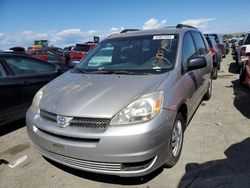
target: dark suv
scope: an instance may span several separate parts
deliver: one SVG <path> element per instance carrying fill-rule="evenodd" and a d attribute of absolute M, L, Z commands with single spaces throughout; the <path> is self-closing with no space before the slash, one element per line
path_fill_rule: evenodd
<path fill-rule="evenodd" d="M 207 40 L 210 47 L 210 51 L 213 58 L 213 79 L 217 79 L 218 71 L 219 69 L 220 71 L 220 65 L 222 60 L 221 53 L 215 41 L 214 37 L 210 36 L 211 35 L 207 35 L 205 36 Z"/>
<path fill-rule="evenodd" d="M 27 131 L 34 145 L 42 155 L 64 165 L 86 171 L 122 176 L 141 176 L 146 175 L 164 165 L 170 167 L 174 166 L 180 157 L 184 135 L 184 131 L 196 110 L 203 99 L 209 99 L 212 91 L 212 59 L 207 41 L 199 30 L 193 27 L 184 25 L 178 25 L 174 27 L 151 30 L 126 31 L 119 34 L 112 35 L 99 43 L 95 49 L 84 58 L 80 62 L 73 70 L 67 72 L 41 89 L 34 98 L 32 106 L 26 113 Z"/>
<path fill-rule="evenodd" d="M 220 50 L 222 58 L 225 58 L 226 56 L 226 45 L 223 41 L 223 39 L 222 35 L 215 33 L 211 33 L 213 34 L 205 34 L 205 36 L 210 36 L 214 37 L 215 41 L 216 41 L 217 45 Z"/>

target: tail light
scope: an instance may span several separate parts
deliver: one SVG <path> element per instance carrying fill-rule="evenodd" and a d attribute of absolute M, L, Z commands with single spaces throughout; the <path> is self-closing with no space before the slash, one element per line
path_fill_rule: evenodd
<path fill-rule="evenodd" d="M 246 47 L 242 47 L 240 53 L 241 56 L 245 56 L 246 51 Z"/>
<path fill-rule="evenodd" d="M 214 56 L 215 52 L 214 48 L 210 48 L 210 53 L 211 51 L 212 56 Z"/>
<path fill-rule="evenodd" d="M 248 56 L 250 60 L 250 52 L 247 53 L 245 53 L 245 56 Z"/>

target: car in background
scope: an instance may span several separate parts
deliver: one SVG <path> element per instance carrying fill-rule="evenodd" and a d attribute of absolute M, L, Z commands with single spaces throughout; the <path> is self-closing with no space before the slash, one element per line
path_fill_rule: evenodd
<path fill-rule="evenodd" d="M 174 166 L 180 157 L 184 136 L 184 131 L 196 110 L 203 99 L 210 99 L 212 92 L 212 72 L 213 62 L 208 44 L 202 33 L 195 27 L 179 24 L 175 27 L 150 30 L 139 30 L 112 35 L 105 39 L 72 70 L 64 74 L 59 78 L 54 80 L 38 91 L 33 100 L 32 106 L 28 111 L 26 115 L 27 132 L 35 147 L 42 155 L 54 161 L 70 167 L 90 172 L 121 176 L 143 176 L 150 173 L 163 166 L 170 167 Z"/>
<path fill-rule="evenodd" d="M 69 47 L 65 47 L 63 50 L 63 56 L 65 59 L 65 63 L 68 64 L 70 60 L 70 53 L 74 46 L 67 46 Z"/>
<path fill-rule="evenodd" d="M 250 57 L 248 57 L 248 60 L 245 60 L 242 65 L 240 70 L 240 74 L 239 79 L 242 84 L 244 84 L 250 88 Z"/>
<path fill-rule="evenodd" d="M 218 71 L 219 70 L 220 70 L 221 61 L 222 61 L 221 53 L 214 39 L 215 38 L 209 35 L 206 35 L 205 38 L 206 38 L 209 45 L 211 54 L 213 58 L 213 79 L 217 79 Z"/>
<path fill-rule="evenodd" d="M 74 66 L 79 63 L 81 59 L 85 57 L 89 52 L 90 51 L 95 48 L 97 44 L 93 42 L 86 42 L 88 43 L 80 44 L 76 44 L 70 52 L 70 58 L 69 65 L 73 67 Z"/>
<path fill-rule="evenodd" d="M 244 61 L 247 61 L 249 59 L 250 55 L 250 33 L 247 33 L 243 39 L 242 44 L 239 48 L 238 51 L 238 63 L 236 63 L 240 66 L 242 66 Z"/>
<path fill-rule="evenodd" d="M 49 49 L 31 49 L 33 50 L 28 50 L 26 53 L 32 56 L 32 57 L 40 59 L 45 61 L 52 62 L 58 62 L 63 63 L 65 62 L 65 58 L 57 53 Z"/>
<path fill-rule="evenodd" d="M 231 55 L 235 55 L 235 49 L 236 43 L 237 43 L 239 39 L 237 37 L 236 39 L 232 39 L 230 40 L 231 44 Z"/>
<path fill-rule="evenodd" d="M 229 40 L 229 43 L 232 44 L 237 41 L 238 38 L 233 38 Z"/>
<path fill-rule="evenodd" d="M 243 38 L 241 38 L 236 42 L 235 47 L 235 52 L 233 56 L 233 58 L 238 66 L 241 64 L 239 64 L 240 60 L 240 50 L 243 42 Z"/>
<path fill-rule="evenodd" d="M 236 39 L 235 39 L 233 43 L 231 45 L 231 55 L 235 56 L 236 50 L 239 44 L 239 42 L 242 43 L 243 38 L 238 38 Z"/>
<path fill-rule="evenodd" d="M 53 52 L 58 54 L 59 55 L 63 57 L 63 52 L 65 51 L 61 48 L 57 47 L 48 47 L 44 49 L 49 50 Z"/>
<path fill-rule="evenodd" d="M 47 83 L 55 78 L 62 73 L 60 69 L 57 65 L 34 58 L 24 54 L 7 52 L 0 52 L 0 92 L 1 90 L 0 99 L 0 126 L 5 124 L 19 119 L 24 117 L 27 110 L 30 106 L 35 93 Z"/>
<path fill-rule="evenodd" d="M 224 42 L 226 49 L 226 54 L 229 54 L 230 50 L 230 45 L 228 41 L 224 41 Z"/>
<path fill-rule="evenodd" d="M 205 36 L 209 35 L 214 37 L 214 38 L 221 53 L 222 58 L 225 58 L 226 56 L 226 46 L 224 42 L 223 43 L 223 39 L 222 35 L 216 33 L 213 33 L 209 34 L 205 34 Z"/>
<path fill-rule="evenodd" d="M 13 47 L 8 50 L 10 50 L 17 53 L 25 53 L 25 48 L 20 46 L 15 46 L 17 47 Z"/>

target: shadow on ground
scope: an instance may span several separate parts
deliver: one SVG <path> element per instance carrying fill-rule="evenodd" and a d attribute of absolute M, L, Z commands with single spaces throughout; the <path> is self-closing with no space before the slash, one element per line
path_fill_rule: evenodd
<path fill-rule="evenodd" d="M 247 187 L 249 188 L 250 184 L 250 137 L 241 142 L 231 145 L 224 153 L 227 158 L 225 159 L 211 161 L 204 163 L 200 164 L 196 163 L 190 163 L 186 165 L 186 173 L 182 178 L 178 186 L 180 188 L 186 188 L 190 187 L 195 188 L 201 188 L 206 187 L 204 188 L 225 187 L 229 188 L 242 187 Z"/>
<path fill-rule="evenodd" d="M 144 184 L 150 181 L 160 174 L 163 171 L 163 167 L 146 176 L 142 177 L 122 177 L 107 175 L 92 173 L 79 170 L 68 167 L 55 162 L 49 159 L 44 157 L 48 162 L 60 169 L 74 175 L 79 177 L 97 182 L 107 183 L 111 184 L 128 185 L 137 185 Z"/>
<path fill-rule="evenodd" d="M 229 72 L 233 74 L 239 74 L 240 70 L 239 66 L 234 62 L 233 62 L 229 65 L 228 72 Z"/>
<path fill-rule="evenodd" d="M 4 135 L 14 131 L 23 127 L 26 125 L 25 120 L 25 118 L 24 118 L 22 119 L 21 119 L 11 123 L 9 123 L 5 125 L 0 126 L 0 137 Z"/>
<path fill-rule="evenodd" d="M 233 81 L 232 81 L 234 92 L 235 97 L 233 102 L 236 109 L 243 115 L 247 118 L 250 119 L 250 89 L 245 86 L 241 85 L 239 80 L 235 80 Z"/>

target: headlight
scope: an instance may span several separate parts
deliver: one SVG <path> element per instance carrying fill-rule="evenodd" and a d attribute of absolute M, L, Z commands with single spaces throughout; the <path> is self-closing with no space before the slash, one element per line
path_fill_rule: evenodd
<path fill-rule="evenodd" d="M 35 95 L 32 102 L 32 110 L 37 113 L 40 113 L 40 107 L 39 109 L 40 102 L 43 96 L 43 91 L 44 87 L 40 89 Z"/>
<path fill-rule="evenodd" d="M 126 124 L 144 122 L 149 120 L 155 117 L 160 111 L 162 107 L 163 101 L 163 91 L 157 91 L 143 96 L 139 98 L 130 104 L 113 117 L 111 121 L 111 125 L 122 124 Z"/>

